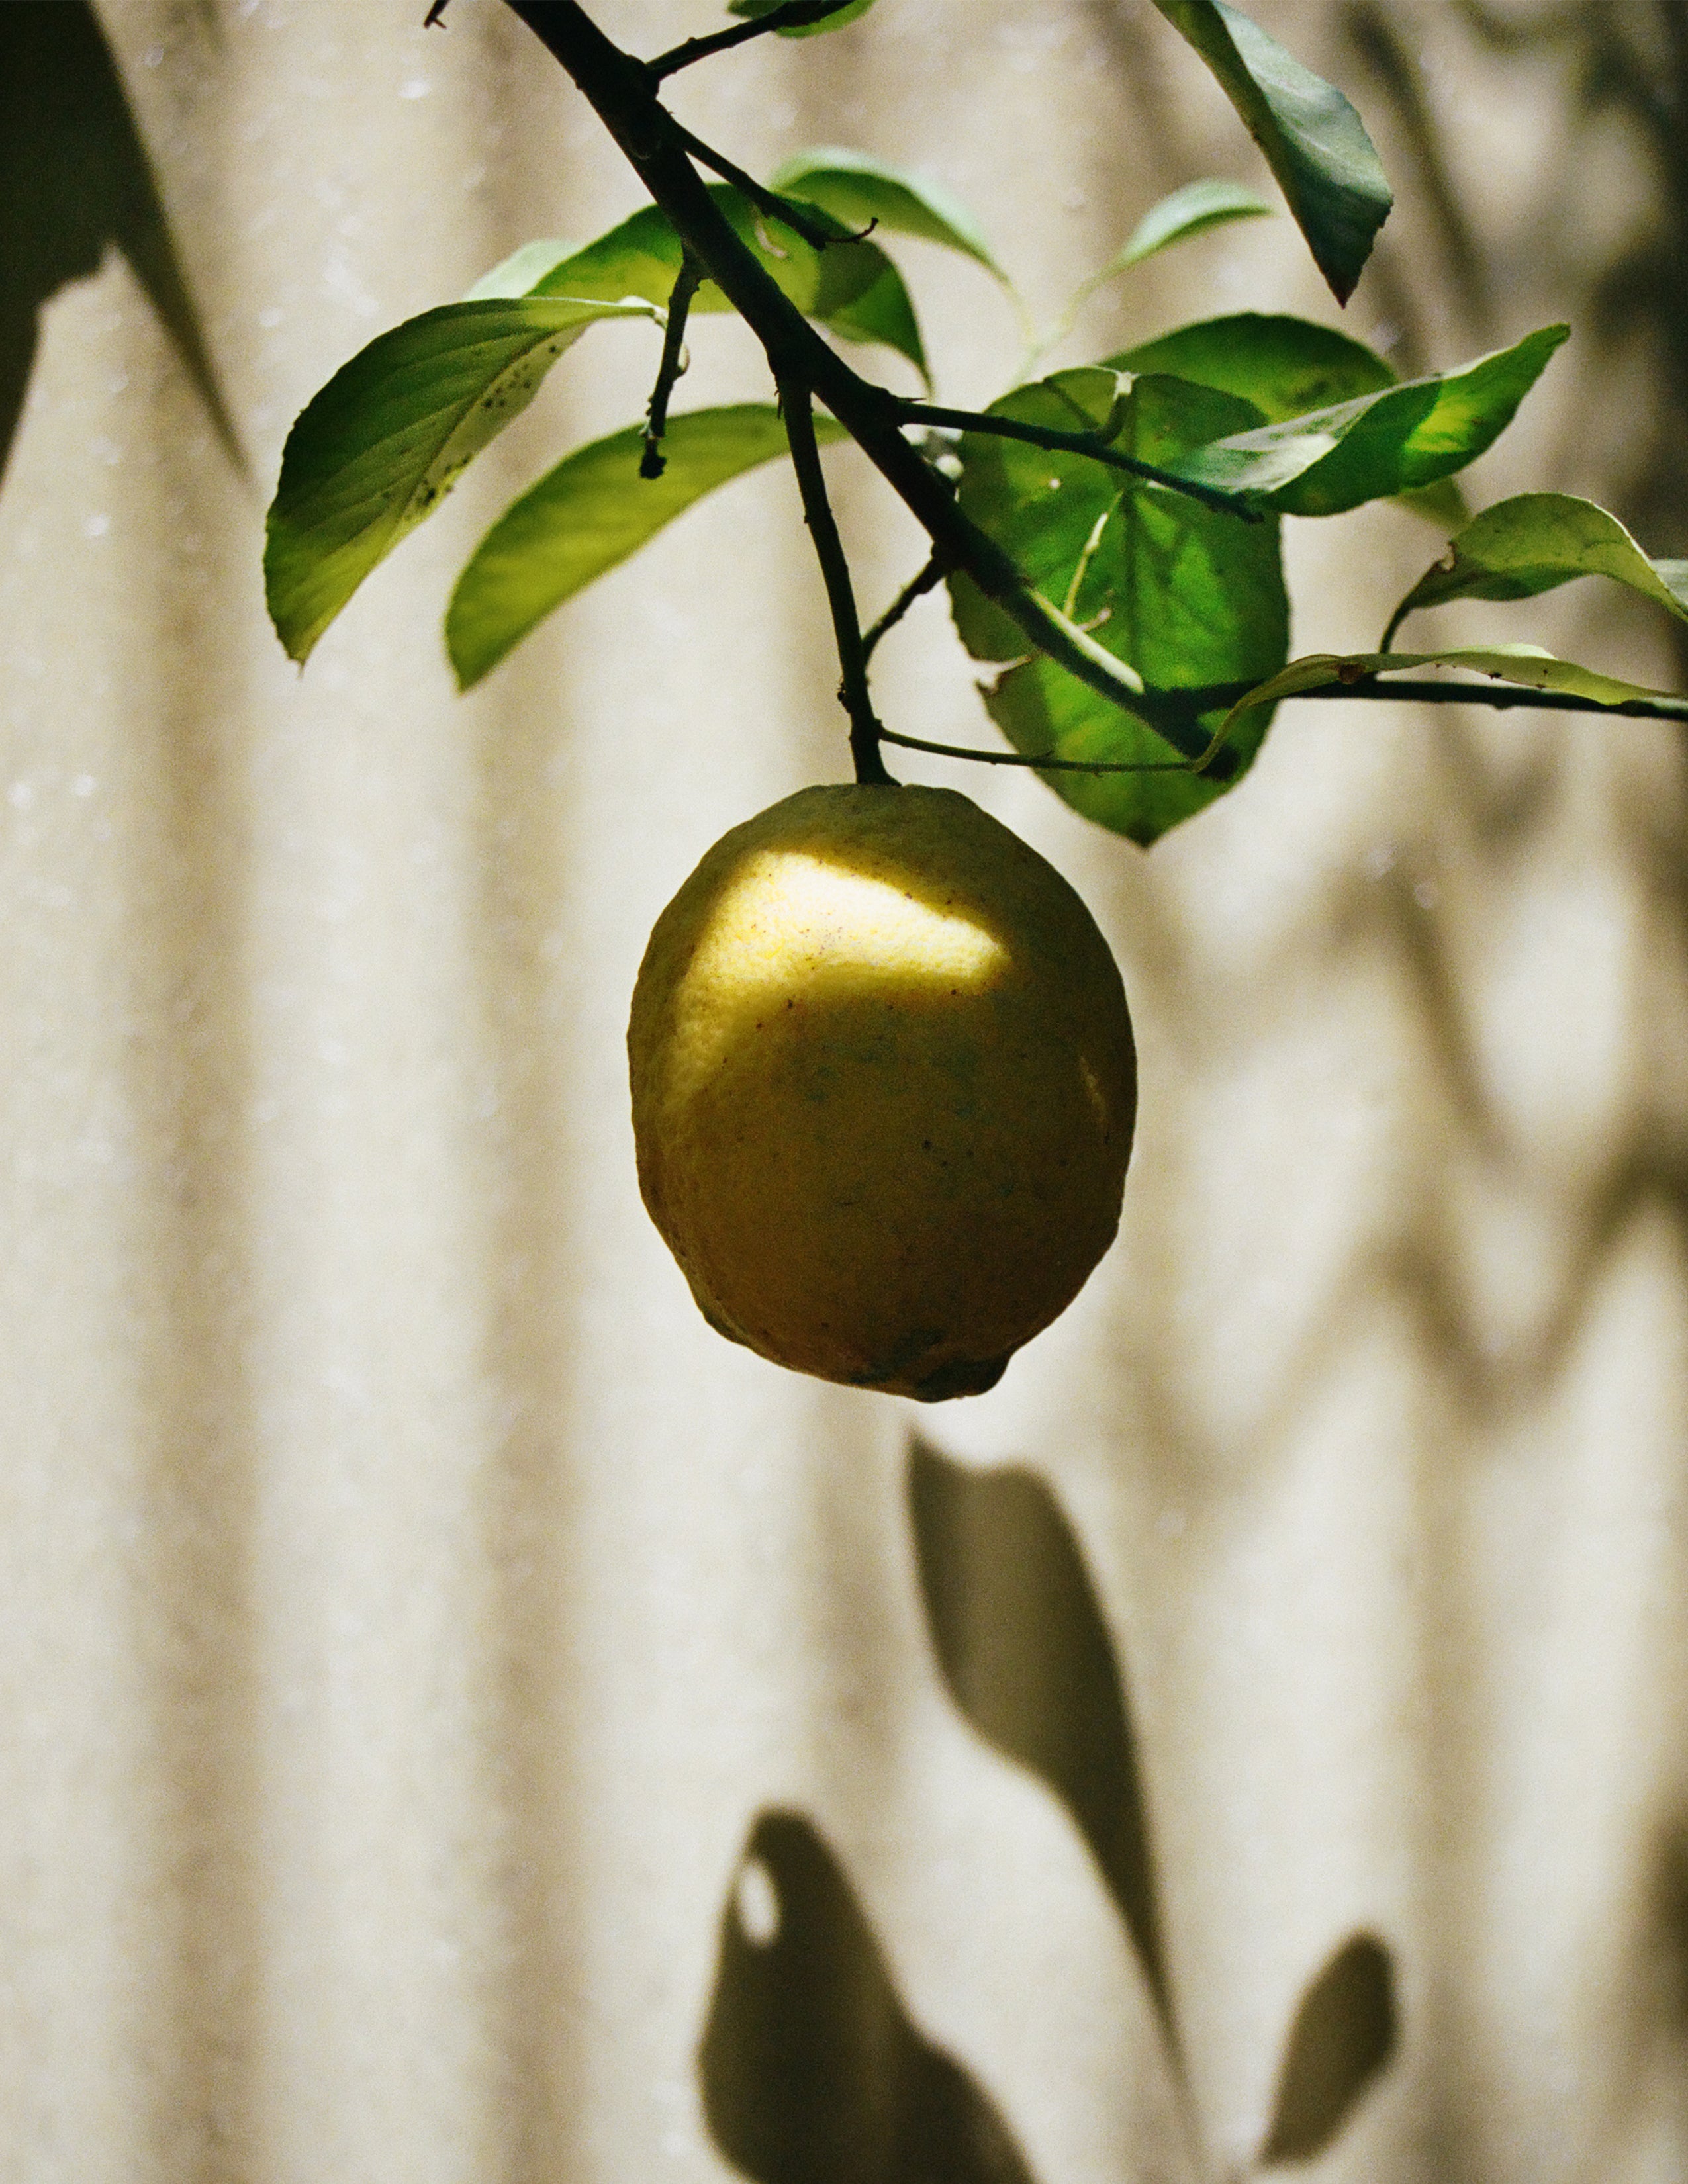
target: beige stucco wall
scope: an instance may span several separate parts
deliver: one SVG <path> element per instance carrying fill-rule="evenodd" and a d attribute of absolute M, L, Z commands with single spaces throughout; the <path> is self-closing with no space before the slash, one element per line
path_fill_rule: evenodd
<path fill-rule="evenodd" d="M 781 1933 L 786 2014 L 819 2004 L 841 1963 L 863 1993 L 871 1930 L 909 2019 L 987 2092 L 1039 2184 L 1218 2178 L 1249 2164 L 1272 2104 L 1286 2030 L 1308 1981 L 1347 1936 L 1387 1947 L 1401 2040 L 1389 2072 L 1323 2159 L 1325 2175 L 1473 2184 L 1674 2184 L 1688 2173 L 1684 766 L 1672 730 L 1401 709 L 1290 709 L 1245 788 L 1147 855 L 1088 827 L 1034 783 L 978 772 L 966 782 L 1084 891 L 1116 945 L 1134 998 L 1145 1089 L 1125 1228 L 1073 1311 L 1013 1366 L 998 1392 L 916 1414 L 784 1375 L 719 1341 L 699 1319 L 638 1201 L 622 1086 L 626 999 L 658 908 L 730 823 L 844 760 L 822 607 L 788 476 L 743 482 L 571 606 L 469 701 L 453 693 L 438 620 L 456 567 L 507 494 L 553 450 L 631 419 L 647 383 L 648 338 L 596 333 L 454 500 L 376 576 L 298 677 L 263 615 L 262 512 L 288 422 L 328 372 L 373 333 L 470 282 L 530 235 L 594 233 L 638 201 L 590 119 L 498 0 L 454 0 L 448 31 L 424 33 L 421 0 L 98 0 L 242 464 L 159 320 L 170 302 L 134 156 L 81 0 L 0 6 L 17 240 L 1 247 L 0 341 L 19 354 L 35 291 L 45 297 L 28 402 L 0 485 L 0 960 L 6 1251 L 0 1313 L 0 2179 L 4 2184 L 703 2184 L 726 2173 L 702 2110 L 697 2059 L 743 1843 L 759 1814 L 801 1814 L 832 1849 L 866 1926 L 806 1926 L 797 1867 Z M 1534 27 L 1524 11 L 1277 0 L 1261 18 L 1354 89 L 1403 194 L 1399 240 L 1349 321 L 1415 367 L 1449 365 L 1558 315 L 1585 330 L 1478 475 L 1478 498 L 1535 483 L 1613 496 L 1657 552 L 1684 552 L 1667 164 L 1673 16 L 1636 6 Z M 753 50 L 684 80 L 676 103 L 752 167 L 825 140 L 927 161 L 977 209 L 1049 312 L 1164 187 L 1254 157 L 1206 84 L 1133 0 L 889 0 L 847 35 Z M 1010 1657 L 1083 1610 L 1058 1554 L 1011 1614 L 989 1588 L 1028 1535 L 992 1529 L 989 1467 L 1028 1466 L 1066 1513 L 1111 1636 L 1134 1724 L 1191 2094 L 1182 2116 L 1124 1926 L 1070 1814 L 1046 1785 L 975 1733 L 945 1688 L 922 1609 L 907 1497 L 910 1435 L 976 1519 L 944 1535 Z M 1328 315 L 1287 222 L 1225 231 L 1098 304 L 1066 354 L 1211 309 L 1301 309 Z M 1295 529 L 1305 647 L 1363 642 L 1438 536 L 1387 511 Z M 1013 330 L 974 270 L 911 246 L 906 262 L 953 399 L 985 398 L 1012 368 Z M 897 724 L 944 738 L 988 733 L 935 604 L 885 648 L 882 688 Z M 1562 595 L 1507 627 L 1652 680 L 1677 672 L 1651 622 L 1604 597 Z M 916 566 L 905 521 L 832 457 L 866 593 L 877 599 Z M 687 399 L 761 393 L 758 365 L 733 327 L 694 340 Z M 681 0 L 604 0 L 602 19 L 654 51 L 713 19 Z M 1629 55 L 1635 95 L 1589 108 L 1589 68 Z M 717 2099 L 777 2114 L 754 2061 Z"/>

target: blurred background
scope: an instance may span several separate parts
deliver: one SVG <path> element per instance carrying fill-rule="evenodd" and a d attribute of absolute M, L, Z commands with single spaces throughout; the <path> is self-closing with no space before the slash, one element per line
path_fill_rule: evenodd
<path fill-rule="evenodd" d="M 491 516 L 564 448 L 638 416 L 653 365 L 648 329 L 595 329 L 442 513 L 368 583 L 299 677 L 264 617 L 261 525 L 291 419 L 351 353 L 542 234 L 587 240 L 639 203 L 632 176 L 501 0 L 457 0 L 432 31 L 421 0 L 0 0 L 0 696 L 6 1231 L 0 1351 L 0 2180 L 14 2184 L 1221 2184 L 1262 2168 L 1382 2184 L 1678 2184 L 1688 2173 L 1688 815 L 1680 731 L 1661 724 L 1390 706 L 1290 705 L 1245 786 L 1147 854 L 1088 826 L 1034 782 L 933 761 L 1069 873 L 1117 950 L 1139 1026 L 1144 1103 L 1121 1240 L 1076 1305 L 987 1397 L 928 1412 L 785 1376 L 710 1333 L 638 1203 L 623 1083 L 625 1005 L 650 922 L 710 840 L 777 795 L 847 771 L 824 606 L 785 468 L 738 482 L 565 610 L 467 701 L 455 696 L 439 633 L 450 582 Z M 1474 504 L 1546 487 L 1600 498 L 1655 554 L 1688 555 L 1688 25 L 1678 0 L 1256 0 L 1259 19 L 1360 106 L 1400 202 L 1343 324 L 1408 372 L 1451 366 L 1562 317 L 1576 337 L 1467 486 Z M 966 200 L 1045 320 L 1173 185 L 1264 170 L 1206 72 L 1143 0 L 886 0 L 837 36 L 757 44 L 677 80 L 676 109 L 754 170 L 817 142 L 923 167 Z M 1223 228 L 1099 292 L 1055 362 L 1100 356 L 1183 319 L 1258 308 L 1340 322 L 1287 219 Z M 1390 507 L 1290 528 L 1298 649 L 1364 648 L 1446 534 Z M 1581 583 L 1527 607 L 1444 610 L 1438 635 L 1500 629 L 1646 682 L 1680 682 L 1688 655 L 1630 594 Z M 967 262 L 897 242 L 950 401 L 989 399 L 1019 355 L 1001 294 Z M 993 739 L 936 599 L 879 655 L 888 722 L 939 739 Z M 848 448 L 827 460 L 872 608 L 919 566 L 910 524 Z M 752 345 L 721 320 L 696 327 L 682 405 L 767 393 Z M 647 53 L 718 24 L 710 0 L 599 0 L 604 28 Z"/>

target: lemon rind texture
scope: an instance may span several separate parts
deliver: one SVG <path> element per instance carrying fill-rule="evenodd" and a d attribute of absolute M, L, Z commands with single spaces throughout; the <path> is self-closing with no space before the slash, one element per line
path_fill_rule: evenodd
<path fill-rule="evenodd" d="M 1071 1302 L 1116 1234 L 1134 1117 L 1135 1064 L 1125 996 L 1111 954 L 1076 890 L 1027 844 L 954 790 L 841 785 L 805 789 L 730 831 L 708 852 L 656 922 L 637 982 L 627 1038 L 639 1181 L 646 1206 L 713 1327 L 772 1361 L 830 1380 L 934 1401 L 981 1390 Z"/>

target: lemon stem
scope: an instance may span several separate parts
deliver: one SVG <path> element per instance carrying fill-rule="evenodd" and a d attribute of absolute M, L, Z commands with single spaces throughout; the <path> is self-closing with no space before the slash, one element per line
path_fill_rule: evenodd
<path fill-rule="evenodd" d="M 841 670 L 838 697 L 850 719 L 850 744 L 858 783 L 893 784 L 881 755 L 882 727 L 874 712 L 867 678 L 867 651 L 861 628 L 849 566 L 828 498 L 813 426 L 811 389 L 805 380 L 782 375 L 777 382 L 805 513 L 827 593 Z"/>

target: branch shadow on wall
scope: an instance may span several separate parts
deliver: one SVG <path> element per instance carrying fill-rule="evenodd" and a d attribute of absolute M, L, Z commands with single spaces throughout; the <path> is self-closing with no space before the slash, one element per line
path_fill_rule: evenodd
<path fill-rule="evenodd" d="M 719 2150 L 754 2184 L 1033 2184 L 1030 2170 L 996 2109 L 966 2070 L 917 2030 L 900 2001 L 881 1951 L 838 1859 L 811 1822 L 795 1812 L 766 1811 L 755 1822 L 722 1918 L 715 1986 L 699 2053 L 705 2114 Z"/>
<path fill-rule="evenodd" d="M 148 156 L 114 62 L 88 0 L 56 0 L 56 5 L 0 5 L 0 483 L 19 420 L 38 343 L 40 310 L 64 286 L 97 272 L 109 244 L 121 249 L 176 348 L 221 442 L 238 468 L 243 466 L 237 438 L 217 382 Z"/>

